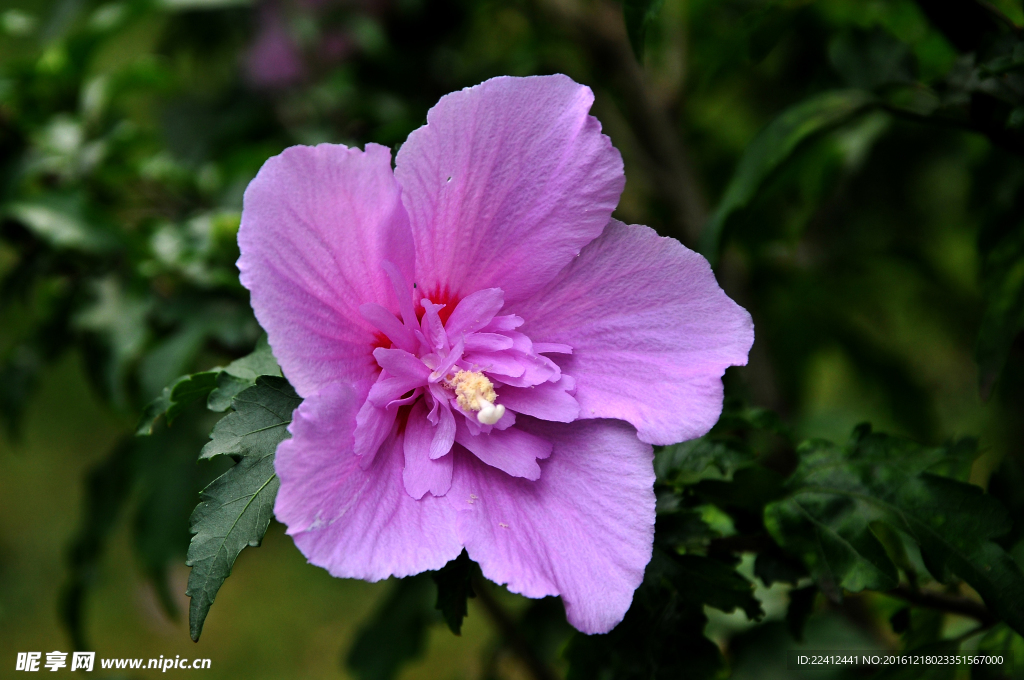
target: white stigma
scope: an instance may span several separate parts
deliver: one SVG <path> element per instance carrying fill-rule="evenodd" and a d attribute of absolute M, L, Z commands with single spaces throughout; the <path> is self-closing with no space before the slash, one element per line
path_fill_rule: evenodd
<path fill-rule="evenodd" d="M 465 410 L 477 412 L 477 418 L 480 423 L 487 425 L 494 425 L 501 419 L 505 412 L 505 406 L 494 403 L 497 396 L 489 379 L 481 373 L 473 371 L 459 370 L 455 375 L 446 380 L 446 384 L 455 391 L 459 406 Z"/>

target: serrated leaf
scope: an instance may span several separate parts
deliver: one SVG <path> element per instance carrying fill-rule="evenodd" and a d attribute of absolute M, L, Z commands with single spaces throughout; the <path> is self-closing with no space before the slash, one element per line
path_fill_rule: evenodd
<path fill-rule="evenodd" d="M 712 262 L 716 261 L 725 224 L 732 214 L 749 204 L 766 178 L 792 155 L 801 144 L 810 138 L 832 129 L 852 119 L 870 107 L 876 101 L 870 93 L 859 90 L 840 90 L 821 93 L 787 109 L 758 134 L 744 152 L 717 208 L 702 231 L 699 251 Z"/>
<path fill-rule="evenodd" d="M 238 463 L 202 491 L 201 500 L 191 517 L 191 530 L 195 535 L 190 544 L 186 563 L 193 568 L 189 577 L 187 593 L 191 598 L 189 617 L 191 638 L 198 640 L 206 617 L 219 589 L 229 574 L 237 556 L 247 546 L 259 546 L 268 527 L 279 482 L 274 472 L 273 459 L 278 444 L 288 436 L 286 428 L 291 421 L 292 413 L 301 401 L 285 379 L 274 377 L 259 377 L 255 385 L 235 398 L 233 406 L 235 410 L 218 422 L 211 434 L 211 440 L 204 448 L 200 458 L 228 455 L 239 459 Z"/>
<path fill-rule="evenodd" d="M 264 335 L 259 339 L 253 352 L 233 362 L 223 369 L 217 368 L 212 370 L 179 377 L 170 385 L 164 388 L 161 394 L 146 406 L 136 427 L 136 435 L 150 435 L 157 420 L 165 414 L 169 425 L 189 404 L 204 398 L 208 409 L 215 412 L 223 412 L 230 408 L 235 397 L 254 384 L 260 375 L 281 376 L 280 368 L 274 358 Z"/>
<path fill-rule="evenodd" d="M 977 445 L 973 440 L 963 440 L 940 447 L 926 447 L 895 437 L 871 433 L 870 428 L 861 425 L 845 448 L 817 440 L 800 447 L 801 462 L 788 485 L 789 496 L 765 508 L 765 524 L 779 543 L 802 557 L 824 591 L 835 598 L 839 588 L 884 590 L 895 585 L 896 568 L 871 528 L 873 522 L 883 522 L 910 537 L 919 545 L 930 572 L 941 581 L 951 572 L 971 585 L 995 612 L 1017 631 L 1024 630 L 1024 571 L 993 539 L 1006 533 L 1011 526 L 1006 512 L 996 500 L 973 485 L 935 474 L 939 472 L 961 476 Z"/>
<path fill-rule="evenodd" d="M 467 599 L 475 597 L 471 582 L 474 566 L 465 550 L 456 559 L 451 561 L 439 570 L 430 574 L 437 585 L 437 600 L 434 608 L 440 611 L 451 631 L 456 635 L 461 635 L 461 628 L 463 620 L 468 612 Z"/>
<path fill-rule="evenodd" d="M 647 30 L 656 19 L 665 0 L 623 0 L 623 13 L 626 29 L 631 46 L 638 61 L 643 61 Z"/>
<path fill-rule="evenodd" d="M 425 573 L 399 580 L 390 594 L 358 632 L 346 660 L 347 668 L 360 680 L 392 680 L 406 663 L 418 657 L 425 648 L 427 629 L 437 615 L 431 606 L 433 591 L 430 580 Z"/>
<path fill-rule="evenodd" d="M 169 404 L 166 413 L 167 422 L 169 426 L 185 408 L 192 403 L 199 400 L 205 400 L 217 386 L 218 371 L 208 371 L 192 374 L 177 381 L 171 389 Z"/>
<path fill-rule="evenodd" d="M 207 409 L 216 412 L 223 412 L 229 409 L 236 396 L 253 385 L 255 382 L 236 377 L 226 372 L 221 372 L 217 377 L 216 388 L 209 393 L 207 400 Z"/>
<path fill-rule="evenodd" d="M 863 590 L 890 590 L 898 585 L 898 574 L 882 545 L 869 529 L 870 517 L 864 514 L 866 509 L 850 498 L 828 494 L 801 493 L 797 496 L 766 506 L 764 520 L 769 531 L 783 547 L 800 556 L 823 591 L 834 601 L 842 600 L 841 588 L 854 593 Z"/>
<path fill-rule="evenodd" d="M 679 485 L 693 484 L 706 477 L 709 469 L 717 470 L 718 476 L 728 477 L 737 469 L 754 461 L 754 454 L 724 442 L 704 437 L 662 448 L 655 453 L 655 471 L 659 480 Z"/>
<path fill-rule="evenodd" d="M 234 377 L 254 383 L 259 376 L 282 376 L 281 369 L 273 355 L 265 333 L 257 341 L 255 348 L 251 354 L 233 361 L 223 371 Z"/>
<path fill-rule="evenodd" d="M 218 422 L 211 434 L 211 439 L 202 449 L 199 459 L 208 459 L 220 455 L 245 456 L 273 454 L 278 444 L 287 437 L 286 427 L 291 421 L 292 413 L 302 401 L 286 379 L 269 376 L 263 376 L 257 379 L 255 386 L 247 389 L 234 398 L 233 405 L 235 411 Z"/>

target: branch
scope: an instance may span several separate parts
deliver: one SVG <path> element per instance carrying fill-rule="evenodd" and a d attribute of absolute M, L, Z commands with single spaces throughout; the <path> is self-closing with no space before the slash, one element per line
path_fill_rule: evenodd
<path fill-rule="evenodd" d="M 478 600 L 513 651 L 524 663 L 527 667 L 534 680 L 557 680 L 551 670 L 535 653 L 518 629 L 515 623 L 504 609 L 494 598 L 490 592 L 488 583 L 477 574 L 474 574 L 472 586 Z"/>
<path fill-rule="evenodd" d="M 688 152 L 677 132 L 667 109 L 650 90 L 645 73 L 635 59 L 626 33 L 620 4 L 605 1 L 584 5 L 574 0 L 535 0 L 543 12 L 561 24 L 590 55 L 598 70 L 609 74 L 620 95 L 624 113 L 648 165 L 658 196 L 671 208 L 673 233 L 689 245 L 695 245 L 708 216 L 708 208 L 698 184 Z"/>
<path fill-rule="evenodd" d="M 999 621 L 989 610 L 986 606 L 972 599 L 961 596 L 912 589 L 905 585 L 901 585 L 885 594 L 902 599 L 917 606 L 960 615 L 975 619 L 985 627 L 990 627 Z"/>

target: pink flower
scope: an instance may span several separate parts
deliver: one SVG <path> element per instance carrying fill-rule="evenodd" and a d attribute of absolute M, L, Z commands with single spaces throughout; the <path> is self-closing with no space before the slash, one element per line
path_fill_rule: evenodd
<path fill-rule="evenodd" d="M 246 191 L 239 241 L 241 279 L 285 374 L 304 399 L 274 462 L 281 482 L 274 511 L 306 558 L 337 576 L 376 580 L 437 569 L 466 549 L 488 578 L 528 597 L 562 596 L 570 623 L 586 633 L 606 632 L 622 620 L 651 556 L 655 510 L 651 444 L 669 444 L 703 435 L 720 416 L 724 368 L 745 363 L 754 336 L 750 316 L 723 293 L 704 258 L 644 226 L 628 226 L 610 218 L 625 183 L 620 155 L 588 112 L 594 97 L 589 89 L 560 76 L 498 79 L 443 97 L 402 147 L 392 171 L 389 149 L 369 143 L 364 151 L 333 145 L 291 148 L 266 163 Z"/>

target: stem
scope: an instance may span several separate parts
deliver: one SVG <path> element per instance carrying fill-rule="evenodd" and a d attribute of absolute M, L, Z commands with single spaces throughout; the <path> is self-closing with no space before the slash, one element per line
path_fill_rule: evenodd
<path fill-rule="evenodd" d="M 509 615 L 491 594 L 488 583 L 478 575 L 473 575 L 473 588 L 478 600 L 485 610 L 500 633 L 505 639 L 512 650 L 525 664 L 534 680 L 556 680 L 555 676 L 551 670 L 535 653 L 518 629 L 515 623 Z"/>
<path fill-rule="evenodd" d="M 975 619 L 985 627 L 990 627 L 999 621 L 986 606 L 972 599 L 960 596 L 943 593 L 916 590 L 905 585 L 901 585 L 896 588 L 887 592 L 887 594 L 904 600 L 914 605 L 954 614 L 965 616 Z"/>
<path fill-rule="evenodd" d="M 620 3 L 604 2 L 585 4 L 572 0 L 535 0 L 543 12 L 558 21 L 590 55 L 599 70 L 610 74 L 621 99 L 622 108 L 649 168 L 653 182 L 659 196 L 671 209 L 673 234 L 685 243 L 695 245 L 708 216 L 708 207 L 699 187 L 689 154 L 673 123 L 667 106 L 660 102 L 651 90 L 645 73 L 634 57 L 625 28 Z"/>

